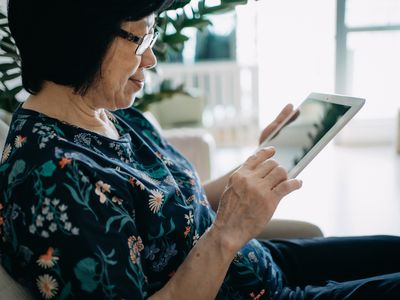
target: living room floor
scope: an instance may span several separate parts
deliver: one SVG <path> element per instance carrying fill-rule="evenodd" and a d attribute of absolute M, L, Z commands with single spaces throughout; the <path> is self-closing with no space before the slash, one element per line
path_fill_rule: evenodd
<path fill-rule="evenodd" d="M 323 231 L 326 236 L 342 236 L 380 234 L 387 234 L 400 235 L 400 154 L 396 153 L 394 145 L 362 147 L 348 147 L 338 146 L 330 143 L 311 163 L 298 177 L 303 180 L 303 187 L 283 200 L 275 213 L 274 218 L 293 219 L 308 221 L 318 225 Z M 225 173 L 244 160 L 254 151 L 255 147 L 245 147 L 241 148 L 221 148 L 217 150 L 214 162 L 213 176 L 217 176 Z"/>

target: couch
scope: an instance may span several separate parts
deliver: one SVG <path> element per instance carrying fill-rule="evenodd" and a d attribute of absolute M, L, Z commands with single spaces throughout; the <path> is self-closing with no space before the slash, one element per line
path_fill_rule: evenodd
<path fill-rule="evenodd" d="M 175 130 L 165 132 L 166 138 L 191 161 L 198 170 L 201 178 L 206 180 L 210 176 L 212 156 L 215 146 L 213 139 L 206 131 L 199 129 L 177 129 Z M 318 237 L 323 236 L 322 232 L 316 225 L 301 221 L 289 220 L 282 220 L 274 219 L 269 222 L 264 231 L 257 237 L 261 239 L 286 238 L 299 238 Z M 0 266 L 0 300 L 23 300 L 32 298 L 26 290 L 9 276 L 5 270 Z M 0 119 L 0 152 L 2 152 L 7 134 L 8 130 L 8 125 L 4 121 Z M 162 130 L 160 126 L 158 130 Z"/>

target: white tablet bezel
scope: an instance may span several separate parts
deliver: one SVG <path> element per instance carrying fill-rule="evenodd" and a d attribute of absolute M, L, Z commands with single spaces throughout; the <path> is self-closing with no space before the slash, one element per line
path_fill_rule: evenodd
<path fill-rule="evenodd" d="M 365 103 L 365 99 L 348 96 L 344 95 L 332 94 L 315 93 L 311 93 L 303 102 L 310 98 L 313 99 L 325 102 L 346 105 L 351 107 L 330 130 L 325 133 L 325 134 L 297 164 L 290 170 L 288 170 L 289 174 L 289 178 L 295 178 L 312 160 L 333 138 L 354 116 L 362 107 Z M 291 118 L 298 110 L 301 105 L 293 111 L 282 123 L 279 127 L 270 134 L 270 137 L 273 137 Z M 268 146 L 269 138 L 267 138 L 260 146 L 260 148 Z"/>

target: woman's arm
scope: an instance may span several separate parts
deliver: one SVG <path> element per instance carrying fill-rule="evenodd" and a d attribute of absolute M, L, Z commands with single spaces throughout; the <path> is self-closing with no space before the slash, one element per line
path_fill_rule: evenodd
<path fill-rule="evenodd" d="M 270 220 L 280 200 L 289 193 L 301 187 L 301 182 L 296 179 L 288 179 L 287 171 L 277 164 L 274 160 L 270 160 L 274 153 L 274 148 L 267 148 L 259 151 L 253 155 L 235 172 L 229 178 L 227 186 L 222 194 L 215 221 L 208 231 L 203 235 L 174 275 L 164 287 L 149 299 L 172 299 L 177 300 L 181 299 L 206 300 L 215 298 L 222 283 L 231 262 L 236 252 L 246 243 L 260 232 Z"/>
<path fill-rule="evenodd" d="M 185 260 L 174 275 L 164 287 L 148 299 L 155 300 L 161 299 L 164 300 L 196 299 L 200 300 L 215 299 L 215 298 L 227 272 L 230 264 L 238 250 L 231 246 L 224 236 L 216 228 L 212 226 L 198 241 Z"/>

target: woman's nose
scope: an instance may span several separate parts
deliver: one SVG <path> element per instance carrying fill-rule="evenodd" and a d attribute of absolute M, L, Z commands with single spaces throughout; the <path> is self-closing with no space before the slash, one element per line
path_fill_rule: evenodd
<path fill-rule="evenodd" d="M 150 48 L 149 48 L 143 53 L 140 66 L 143 68 L 148 69 L 150 69 L 156 66 L 157 62 L 157 59 L 152 49 Z"/>

